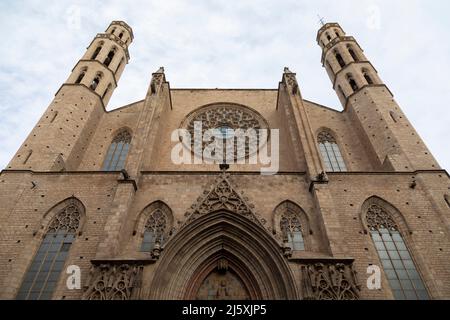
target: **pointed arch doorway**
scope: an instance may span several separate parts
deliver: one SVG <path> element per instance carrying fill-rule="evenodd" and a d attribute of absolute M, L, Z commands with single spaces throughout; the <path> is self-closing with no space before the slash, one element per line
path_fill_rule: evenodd
<path fill-rule="evenodd" d="M 159 262 L 151 286 L 149 298 L 167 300 L 231 300 L 235 299 L 244 300 L 262 300 L 297 299 L 297 292 L 293 276 L 278 244 L 266 230 L 242 215 L 226 211 L 220 211 L 206 214 L 185 226 L 173 236 L 167 244 Z"/>

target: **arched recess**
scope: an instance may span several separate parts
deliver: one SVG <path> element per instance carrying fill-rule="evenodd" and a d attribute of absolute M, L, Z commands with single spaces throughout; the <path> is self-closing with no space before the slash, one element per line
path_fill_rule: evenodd
<path fill-rule="evenodd" d="M 365 201 L 362 206 L 361 211 L 361 217 L 360 221 L 361 221 L 364 232 L 367 233 L 370 231 L 366 223 L 366 215 L 370 206 L 377 205 L 381 207 L 386 210 L 395 221 L 399 228 L 402 233 L 407 237 L 412 234 L 413 230 L 412 230 L 399 210 L 390 203 L 380 197 L 376 196 L 372 196 Z"/>
<path fill-rule="evenodd" d="M 310 251 L 312 248 L 311 236 L 313 233 L 311 226 L 310 220 L 308 216 L 302 208 L 292 201 L 286 200 L 278 205 L 274 210 L 272 224 L 273 222 L 273 229 L 277 235 L 280 235 L 285 243 L 286 240 L 283 234 L 283 230 L 281 230 L 281 226 L 283 217 L 291 216 L 295 216 L 299 219 L 302 236 L 304 240 L 305 251 Z"/>
<path fill-rule="evenodd" d="M 46 232 L 51 222 L 60 211 L 66 207 L 71 206 L 75 206 L 79 209 L 80 215 L 80 219 L 79 226 L 77 230 L 78 234 L 82 234 L 86 220 L 86 209 L 83 203 L 76 197 L 73 196 L 61 201 L 46 212 L 43 217 L 40 225 L 40 229 L 36 233 L 36 238 L 42 238 Z"/>
<path fill-rule="evenodd" d="M 400 212 L 387 202 L 377 197 L 371 197 L 363 204 L 363 217 L 362 221 L 366 226 L 371 237 L 386 277 L 393 295 L 396 300 L 428 300 L 430 296 L 423 277 L 427 273 L 421 272 L 420 267 L 425 265 L 413 249 L 412 242 L 409 236 L 411 231 Z"/>
<path fill-rule="evenodd" d="M 78 199 L 71 197 L 61 202 L 52 208 L 44 217 L 39 234 L 39 238 L 40 242 L 39 247 L 35 252 L 26 273 L 24 275 L 19 289 L 16 296 L 17 300 L 48 300 L 52 298 L 59 282 L 68 258 L 72 246 L 75 241 L 84 221 L 85 209 L 83 205 Z"/>
<path fill-rule="evenodd" d="M 220 264 L 226 261 L 231 271 L 239 277 L 248 293 L 250 299 L 261 300 L 297 299 L 297 292 L 294 279 L 290 269 L 279 245 L 267 231 L 244 216 L 226 211 L 221 210 L 213 213 L 206 214 L 190 223 L 177 232 L 167 244 L 162 254 L 151 285 L 149 298 L 167 300 L 195 299 L 199 288 L 204 280 L 216 268 L 220 269 Z"/>
<path fill-rule="evenodd" d="M 137 237 L 134 242 L 134 246 L 136 250 L 141 251 L 142 244 L 146 231 L 146 227 L 149 222 L 149 219 L 156 214 L 159 213 L 164 217 L 164 226 L 160 226 L 162 234 L 162 243 L 159 243 L 163 246 L 172 233 L 173 231 L 173 220 L 174 222 L 172 211 L 168 205 L 162 201 L 158 200 L 145 207 L 138 216 L 134 224 L 133 235 Z"/>

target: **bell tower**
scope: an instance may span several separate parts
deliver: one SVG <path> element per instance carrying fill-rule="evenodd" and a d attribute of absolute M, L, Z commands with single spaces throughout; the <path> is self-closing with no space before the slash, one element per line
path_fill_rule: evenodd
<path fill-rule="evenodd" d="M 76 171 L 100 118 L 105 112 L 105 108 L 117 86 L 118 81 L 124 69 L 130 58 L 128 48 L 133 40 L 133 30 L 123 21 L 113 21 L 104 33 L 97 34 L 84 55 L 75 66 L 67 80 L 57 92 L 54 99 L 12 160 L 7 167 L 8 170 L 59 171 Z"/>
<path fill-rule="evenodd" d="M 375 68 L 367 58 L 355 38 L 346 34 L 338 23 L 325 23 L 318 32 L 317 41 L 322 50 L 322 63 L 328 74 L 339 99 L 353 124 L 354 129 L 358 131 L 365 145 L 369 146 L 368 150 L 374 159 L 373 164 L 376 171 L 404 171 L 431 170 L 440 169 L 438 164 L 405 115 L 395 100 L 392 93 L 380 78 Z"/>

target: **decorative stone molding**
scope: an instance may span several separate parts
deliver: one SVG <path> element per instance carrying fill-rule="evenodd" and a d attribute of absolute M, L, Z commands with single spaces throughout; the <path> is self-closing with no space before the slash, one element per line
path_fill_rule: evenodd
<path fill-rule="evenodd" d="M 356 271 L 354 269 L 352 259 L 343 260 L 323 259 L 325 260 L 307 261 L 301 262 L 301 283 L 303 294 L 303 299 L 308 300 L 358 300 L 361 287 L 358 282 Z"/>
<path fill-rule="evenodd" d="M 372 231 L 378 231 L 381 229 L 386 229 L 392 231 L 399 231 L 398 227 L 391 215 L 379 205 L 373 204 L 368 209 L 366 215 L 366 219 L 368 228 Z"/>
<path fill-rule="evenodd" d="M 150 85 L 151 94 L 153 94 L 157 93 L 157 92 L 163 83 L 166 81 L 163 67 L 160 68 L 156 71 L 158 72 L 153 73 Z"/>
<path fill-rule="evenodd" d="M 141 298 L 142 278 L 143 267 L 149 261 L 92 261 L 92 265 L 89 277 L 84 288 L 83 300 L 135 300 Z"/>
<path fill-rule="evenodd" d="M 337 143 L 335 138 L 330 132 L 326 131 L 323 131 L 318 134 L 318 138 L 317 139 L 319 144 L 324 144 L 327 142 L 332 143 L 330 144 Z"/>
<path fill-rule="evenodd" d="M 230 174 L 223 172 L 216 181 L 210 190 L 205 190 L 202 197 L 198 198 L 196 203 L 192 205 L 190 209 L 185 213 L 186 219 L 183 225 L 186 225 L 192 222 L 201 216 L 206 214 L 224 210 L 245 216 L 246 218 L 267 229 L 265 226 L 267 222 L 266 220 L 261 218 L 253 211 L 254 205 L 248 203 L 249 199 L 240 195 L 232 186 L 229 180 Z"/>
<path fill-rule="evenodd" d="M 202 130 L 201 134 L 204 135 L 207 130 L 214 129 L 227 128 L 235 130 L 239 129 L 245 131 L 249 129 L 254 129 L 258 135 L 258 129 L 268 129 L 269 126 L 265 119 L 258 113 L 245 106 L 228 103 L 218 103 L 202 107 L 188 115 L 181 125 L 181 128 L 187 129 L 192 137 L 194 137 L 195 122 L 202 122 Z M 234 144 L 234 151 L 235 159 L 238 160 L 238 152 L 245 153 L 245 157 L 248 157 L 252 153 L 256 152 L 256 150 L 250 150 L 250 146 L 246 138 L 245 150 L 238 149 L 238 145 Z M 203 157 L 203 151 L 208 143 L 203 141 L 201 152 Z M 191 141 L 191 150 L 195 151 L 194 144 L 194 138 Z M 257 138 L 259 141 L 259 134 Z"/>
<path fill-rule="evenodd" d="M 69 233 L 76 233 L 80 225 L 81 215 L 81 211 L 78 205 L 77 200 L 71 198 L 66 201 L 66 207 L 60 210 L 60 211 L 53 219 L 47 230 L 47 233 L 57 233 L 62 231 Z"/>
<path fill-rule="evenodd" d="M 299 88 L 298 83 L 296 78 L 296 74 L 292 72 L 287 68 L 285 68 L 284 78 L 285 80 L 285 84 L 292 88 L 292 94 L 295 95 L 299 93 Z"/>
<path fill-rule="evenodd" d="M 112 141 L 112 143 L 121 143 L 119 142 L 126 143 L 131 143 L 132 137 L 128 129 L 121 129 L 116 135 Z"/>

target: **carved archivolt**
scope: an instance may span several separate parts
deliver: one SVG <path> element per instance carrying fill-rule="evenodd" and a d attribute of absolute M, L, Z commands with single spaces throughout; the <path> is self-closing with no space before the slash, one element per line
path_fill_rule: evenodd
<path fill-rule="evenodd" d="M 122 300 L 139 299 L 142 280 L 143 263 L 131 261 L 127 263 L 117 262 L 119 263 L 112 262 L 104 263 L 92 266 L 89 278 L 84 288 L 83 300 Z"/>
<path fill-rule="evenodd" d="M 292 94 L 297 94 L 299 89 L 298 83 L 296 78 L 296 74 L 291 72 L 286 68 L 285 69 L 285 76 L 287 83 L 292 89 Z"/>
<path fill-rule="evenodd" d="M 357 279 L 356 272 L 351 261 L 345 263 L 339 262 L 320 262 L 301 266 L 303 297 L 304 299 L 313 300 L 355 300 L 359 299 L 360 286 Z"/>

